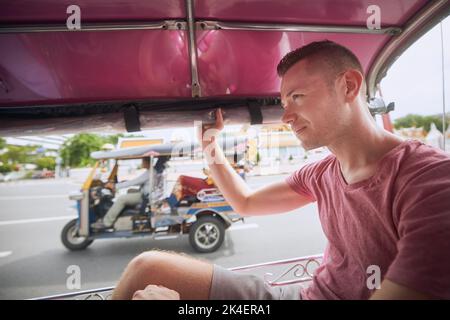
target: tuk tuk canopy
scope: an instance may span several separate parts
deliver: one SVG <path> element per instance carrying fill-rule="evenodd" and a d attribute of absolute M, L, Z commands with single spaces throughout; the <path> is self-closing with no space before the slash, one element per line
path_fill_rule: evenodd
<path fill-rule="evenodd" d="M 279 95 L 280 78 L 276 75 L 276 66 L 281 58 L 290 51 L 314 41 L 329 39 L 350 48 L 360 59 L 366 74 L 369 98 L 375 98 L 377 85 L 396 58 L 418 38 L 450 13 L 450 3 L 446 0 L 318 0 L 314 1 L 292 0 L 287 1 L 265 0 L 169 0 L 165 1 L 149 0 L 122 1 L 118 0 L 78 1 L 75 9 L 70 0 L 26 1 L 2 0 L 0 14 L 0 135 L 53 134 L 59 132 L 76 132 L 89 129 L 108 131 L 133 131 L 174 126 L 190 125 L 195 120 L 212 121 L 208 112 L 219 106 L 229 109 L 229 123 L 272 123 L 280 120 Z M 371 15 L 381 13 L 380 27 L 374 28 L 370 26 Z M 79 17 L 79 29 L 72 23 Z"/>

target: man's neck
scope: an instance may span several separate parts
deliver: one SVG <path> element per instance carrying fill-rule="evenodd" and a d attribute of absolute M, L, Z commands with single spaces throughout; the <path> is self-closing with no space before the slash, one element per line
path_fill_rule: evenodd
<path fill-rule="evenodd" d="M 388 152 L 401 143 L 402 139 L 377 126 L 374 122 L 366 122 L 359 126 L 354 126 L 351 131 L 337 139 L 327 147 L 336 156 L 339 162 L 342 173 L 351 184 L 354 179 L 353 175 L 356 174 L 356 180 L 365 176 L 370 176 L 376 168 L 380 159 Z"/>

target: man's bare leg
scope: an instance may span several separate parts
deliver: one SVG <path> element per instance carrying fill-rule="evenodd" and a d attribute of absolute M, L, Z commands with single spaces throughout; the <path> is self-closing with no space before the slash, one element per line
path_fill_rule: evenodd
<path fill-rule="evenodd" d="M 133 259 L 126 268 L 113 293 L 112 298 L 121 300 L 130 299 L 137 290 L 143 290 L 148 284 L 160 285 L 176 291 L 180 294 L 180 298 L 188 300 L 208 299 L 211 286 L 213 270 L 213 264 L 180 254 L 159 251 L 150 251 L 142 254 Z"/>

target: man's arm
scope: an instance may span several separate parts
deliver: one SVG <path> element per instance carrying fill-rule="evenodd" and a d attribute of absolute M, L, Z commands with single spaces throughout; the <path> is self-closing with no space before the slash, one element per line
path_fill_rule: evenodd
<path fill-rule="evenodd" d="M 223 129 L 223 120 L 221 111 L 216 111 L 216 124 L 212 129 L 216 131 L 211 133 L 211 138 L 204 134 L 205 128 L 202 131 L 202 145 L 211 173 L 213 180 L 226 199 L 237 213 L 244 215 L 260 215 L 287 212 L 312 202 L 312 199 L 301 195 L 293 190 L 286 182 L 275 183 L 262 188 L 256 191 L 252 191 L 242 178 L 235 171 L 227 160 L 222 150 L 216 140 L 219 131 Z"/>
<path fill-rule="evenodd" d="M 137 177 L 133 179 L 127 181 L 121 182 L 116 184 L 116 188 L 119 189 L 127 188 L 128 187 L 132 186 L 141 185 L 145 183 L 149 180 L 149 170 L 146 170 L 146 171 Z"/>
<path fill-rule="evenodd" d="M 387 279 L 385 279 L 381 284 L 381 288 L 378 290 L 371 296 L 370 300 L 423 300 L 434 299 L 429 296 L 411 289 L 402 285 L 400 285 Z"/>

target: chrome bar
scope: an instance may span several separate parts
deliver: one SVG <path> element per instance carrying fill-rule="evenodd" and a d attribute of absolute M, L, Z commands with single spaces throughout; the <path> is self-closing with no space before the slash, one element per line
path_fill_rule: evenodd
<path fill-rule="evenodd" d="M 446 107 L 445 90 L 446 86 L 445 85 L 445 69 L 444 48 L 444 41 L 443 28 L 443 24 L 441 20 L 440 24 L 440 28 L 441 48 L 441 67 L 442 75 L 441 73 L 442 81 L 442 97 L 443 113 L 442 118 L 443 146 L 443 150 L 445 153 L 446 149 Z"/>
<path fill-rule="evenodd" d="M 231 30 L 254 31 L 273 31 L 294 32 L 339 33 L 375 34 L 399 35 L 403 29 L 396 27 L 391 27 L 376 29 L 370 29 L 366 27 L 350 26 L 322 26 L 316 25 L 294 24 L 255 23 L 210 21 L 197 21 L 197 29 L 204 30 Z"/>
<path fill-rule="evenodd" d="M 293 280 L 287 281 L 290 282 L 303 282 L 308 281 L 312 279 L 314 275 L 308 269 L 310 263 L 314 263 L 319 267 L 321 263 L 318 260 L 322 258 L 314 258 L 310 259 L 303 259 L 285 271 L 274 280 L 269 280 L 267 276 L 273 276 L 273 273 L 266 273 L 264 278 L 265 282 L 272 286 L 276 285 L 280 285 L 287 282 L 280 280 L 292 273 L 295 277 L 300 279 Z"/>
<path fill-rule="evenodd" d="M 201 89 L 200 84 L 198 79 L 197 56 L 197 50 L 195 29 L 193 1 L 191 0 L 186 0 L 187 16 L 188 43 L 189 49 L 190 62 L 191 70 L 191 85 L 192 97 L 201 97 Z"/>
<path fill-rule="evenodd" d="M 153 209 L 152 197 L 152 195 L 154 188 L 154 166 L 153 162 L 154 160 L 154 156 L 152 153 L 150 156 L 150 168 L 148 169 L 149 171 L 149 187 L 148 202 L 148 206 L 150 210 L 151 213 Z M 151 219 L 150 224 L 151 222 L 151 226 L 149 227 L 153 228 L 155 224 L 151 221 L 154 219 Z M 151 218 L 155 217 L 154 216 L 153 212 L 151 215 Z"/>
<path fill-rule="evenodd" d="M 268 284 L 273 287 L 289 285 L 294 284 L 303 283 L 307 282 L 312 281 L 312 278 L 310 277 L 305 277 L 303 278 L 291 280 L 282 281 L 272 282 Z"/>
<path fill-rule="evenodd" d="M 285 264 L 294 263 L 302 261 L 316 261 L 323 258 L 323 254 L 318 254 L 316 255 L 301 257 L 279 260 L 263 263 L 248 265 L 240 267 L 228 268 L 228 270 L 233 271 L 238 271 L 254 269 L 261 267 L 281 265 Z M 46 296 L 36 298 L 28 299 L 31 300 L 47 300 L 64 299 L 76 297 L 78 296 L 89 295 L 86 299 L 99 293 L 114 290 L 115 286 L 110 286 L 112 287 L 107 287 L 87 290 L 70 293 L 54 295 Z M 298 279 L 282 281 L 273 281 L 269 283 L 272 286 L 279 286 L 296 283 L 306 282 L 311 280 L 310 276 Z M 294 268 L 291 266 L 290 270 Z M 282 277 L 278 277 L 277 280 L 281 278 Z"/>
<path fill-rule="evenodd" d="M 80 211 L 79 226 L 78 235 L 83 237 L 87 237 L 90 235 L 89 232 L 89 190 L 82 190 L 82 193 L 83 197 L 80 204 Z"/>
<path fill-rule="evenodd" d="M 118 23 L 91 23 L 81 24 L 81 29 L 77 30 L 72 30 L 61 24 L 15 25 L 0 26 L 0 34 L 17 33 L 30 33 L 53 32 L 77 32 L 100 31 L 114 31 L 137 30 L 186 30 L 186 22 L 181 20 L 165 20 L 167 21 L 139 23 L 128 23 L 124 24 Z"/>
<path fill-rule="evenodd" d="M 272 266 L 285 264 L 298 262 L 302 261 L 318 259 L 322 259 L 323 258 L 323 254 L 318 254 L 314 255 L 287 259 L 273 261 L 271 262 L 255 264 L 238 267 L 229 268 L 230 271 L 236 271 L 249 270 L 261 267 L 268 266 Z"/>
<path fill-rule="evenodd" d="M 69 298 L 78 296 L 82 295 L 95 294 L 101 292 L 109 291 L 114 290 L 115 286 L 110 286 L 112 287 L 108 287 L 93 289 L 87 290 L 70 293 L 54 295 L 47 296 L 36 298 L 28 299 L 31 300 L 51 300 Z"/>
<path fill-rule="evenodd" d="M 309 270 L 309 265 L 312 263 L 316 264 L 318 268 L 319 267 L 323 258 L 323 254 L 294 258 L 281 260 L 265 263 L 256 264 L 233 268 L 228 270 L 235 271 L 243 271 L 259 269 L 265 267 L 271 267 L 295 263 L 279 275 L 273 280 L 268 279 L 275 274 L 266 272 L 264 276 L 264 282 L 271 286 L 280 286 L 299 283 L 302 283 L 310 281 L 313 279 L 313 271 Z M 294 279 L 282 280 L 288 276 L 294 277 Z"/>

